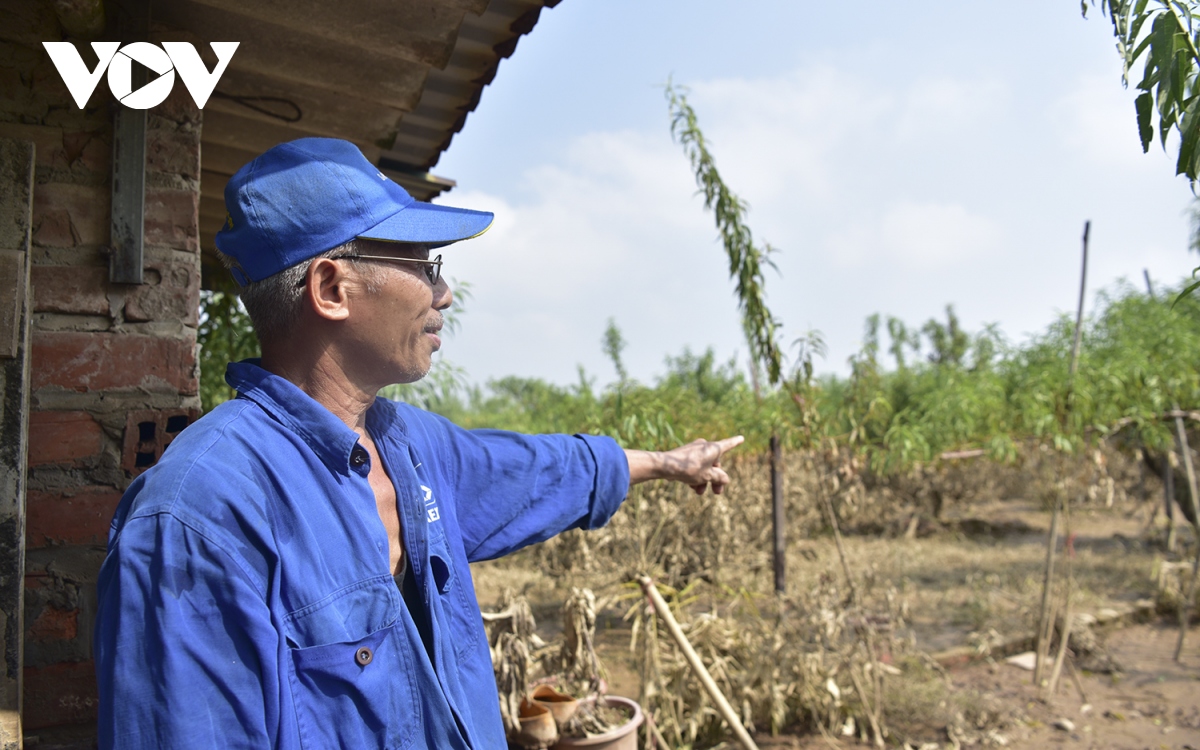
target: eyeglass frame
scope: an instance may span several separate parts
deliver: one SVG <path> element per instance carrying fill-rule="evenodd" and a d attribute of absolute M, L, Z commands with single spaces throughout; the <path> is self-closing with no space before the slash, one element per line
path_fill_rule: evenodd
<path fill-rule="evenodd" d="M 332 257 L 333 260 L 347 259 L 354 260 L 375 260 L 422 264 L 426 266 L 424 271 L 432 286 L 436 286 L 441 277 L 442 255 L 438 255 L 433 259 L 421 259 L 386 256 L 355 254 L 348 254 Z"/>

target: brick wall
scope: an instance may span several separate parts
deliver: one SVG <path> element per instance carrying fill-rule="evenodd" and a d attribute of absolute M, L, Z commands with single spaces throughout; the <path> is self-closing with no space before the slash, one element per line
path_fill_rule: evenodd
<path fill-rule="evenodd" d="M 37 144 L 32 226 L 33 343 L 26 513 L 25 661 L 24 720 L 27 733 L 40 727 L 95 721 L 96 697 L 91 644 L 97 573 L 104 554 L 107 527 L 122 492 L 136 473 L 155 461 L 170 438 L 198 414 L 196 332 L 200 274 L 198 224 L 201 116 L 182 85 L 170 98 L 149 113 L 145 215 L 145 285 L 110 285 L 108 278 L 112 137 L 111 97 L 102 79 L 86 110 L 77 109 L 40 43 L 66 38 L 49 0 L 2 0 L 0 8 L 0 135 Z"/>

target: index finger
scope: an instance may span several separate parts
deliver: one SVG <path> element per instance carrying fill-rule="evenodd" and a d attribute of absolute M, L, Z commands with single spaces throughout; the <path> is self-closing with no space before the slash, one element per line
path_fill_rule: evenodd
<path fill-rule="evenodd" d="M 719 448 L 719 456 L 744 442 L 745 438 L 741 435 L 739 435 L 712 442 Z"/>

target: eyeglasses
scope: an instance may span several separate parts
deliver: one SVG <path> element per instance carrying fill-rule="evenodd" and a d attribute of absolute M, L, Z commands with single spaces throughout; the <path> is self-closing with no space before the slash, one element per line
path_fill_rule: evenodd
<path fill-rule="evenodd" d="M 386 256 L 354 254 L 350 255 L 338 256 L 332 259 L 371 260 L 420 264 L 425 265 L 424 272 L 432 285 L 436 285 L 440 279 L 442 262 L 440 254 L 431 260 Z"/>

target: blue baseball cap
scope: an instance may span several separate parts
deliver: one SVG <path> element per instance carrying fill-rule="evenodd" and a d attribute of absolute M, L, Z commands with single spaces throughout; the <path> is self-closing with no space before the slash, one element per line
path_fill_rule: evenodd
<path fill-rule="evenodd" d="M 489 228 L 495 216 L 491 213 L 419 202 L 369 162 L 355 145 L 342 139 L 304 138 L 275 146 L 239 169 L 225 186 L 226 222 L 215 238 L 218 250 L 235 262 L 231 272 L 239 285 L 259 281 L 356 238 L 441 246 L 478 236 Z"/>

